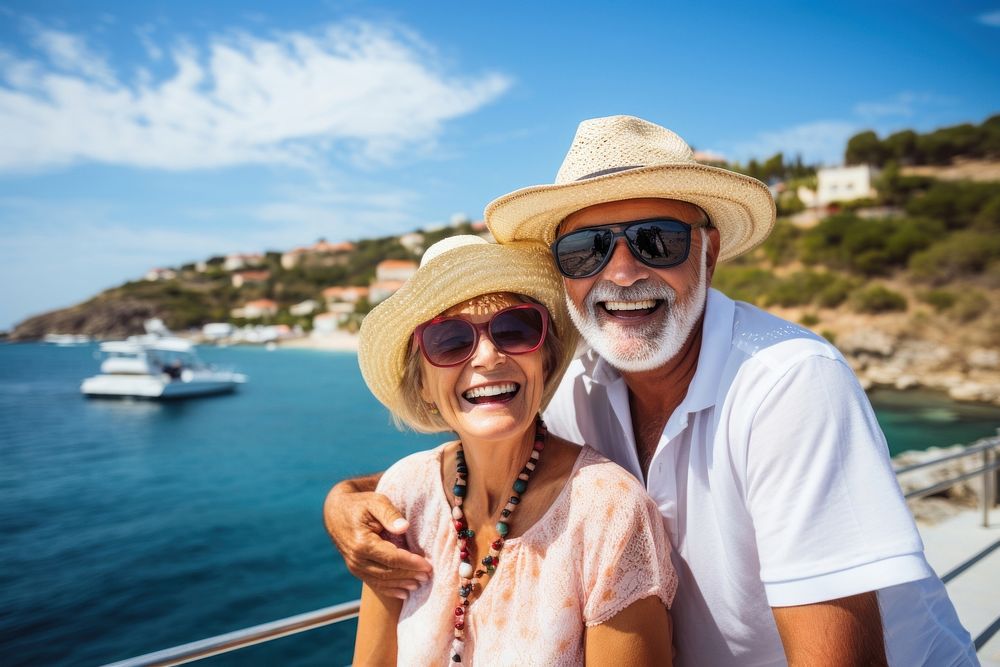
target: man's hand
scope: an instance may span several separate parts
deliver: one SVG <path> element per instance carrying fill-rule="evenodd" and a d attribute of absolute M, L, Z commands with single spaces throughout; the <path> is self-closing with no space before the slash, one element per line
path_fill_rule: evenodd
<path fill-rule="evenodd" d="M 825 602 L 791 607 L 771 607 L 789 665 L 793 667 L 812 666 L 860 667 L 887 665 L 877 592 L 873 591 Z"/>
<path fill-rule="evenodd" d="M 431 575 L 431 565 L 427 560 L 398 547 L 379 536 L 382 530 L 395 534 L 405 533 L 408 523 L 385 496 L 373 492 L 378 480 L 378 476 L 340 482 L 331 489 L 324 504 L 324 523 L 331 538 L 343 557 L 350 572 L 380 594 L 404 599 Z"/>

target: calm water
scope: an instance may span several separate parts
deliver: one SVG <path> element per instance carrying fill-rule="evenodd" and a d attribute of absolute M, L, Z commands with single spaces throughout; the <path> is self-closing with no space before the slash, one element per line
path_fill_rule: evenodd
<path fill-rule="evenodd" d="M 235 366 L 252 378 L 236 395 L 169 404 L 84 400 L 78 393 L 79 380 L 97 370 L 92 348 L 59 348 L 36 345 L 0 345 L 0 604 L 0 654 L 4 665 L 97 665 L 356 598 L 360 590 L 330 546 L 321 522 L 321 503 L 331 483 L 346 476 L 382 469 L 404 454 L 436 444 L 439 438 L 400 434 L 391 427 L 387 414 L 364 388 L 353 355 L 281 350 L 271 353 L 258 349 L 204 349 L 205 360 Z M 929 394 L 875 394 L 879 415 L 894 451 L 967 441 L 994 433 L 1000 424 L 999 409 L 956 405 Z M 337 665 L 349 663 L 355 624 L 348 622 L 207 660 L 206 665 Z"/>

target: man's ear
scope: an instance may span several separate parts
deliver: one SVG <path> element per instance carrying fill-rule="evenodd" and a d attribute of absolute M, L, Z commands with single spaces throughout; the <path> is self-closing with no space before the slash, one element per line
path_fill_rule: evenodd
<path fill-rule="evenodd" d="M 706 265 L 707 279 L 709 286 L 714 273 L 720 252 L 721 240 L 718 228 L 714 227 L 705 228 L 705 235 L 703 238 L 707 241 L 708 245 L 706 253 Z"/>

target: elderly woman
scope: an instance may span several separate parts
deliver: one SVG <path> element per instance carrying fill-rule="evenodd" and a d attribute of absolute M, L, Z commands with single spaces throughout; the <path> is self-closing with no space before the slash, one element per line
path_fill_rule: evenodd
<path fill-rule="evenodd" d="M 576 335 L 567 314 L 561 281 L 543 245 L 495 245 L 470 235 L 443 240 L 428 249 L 414 278 L 367 316 L 361 330 L 359 362 L 368 387 L 399 421 L 421 432 L 454 432 L 458 439 L 401 460 L 383 475 L 377 487 L 404 513 L 409 525 L 399 545 L 424 556 L 433 564 L 434 576 L 403 601 L 364 586 L 355 653 L 355 665 L 487 664 L 492 665 L 665 665 L 671 662 L 671 628 L 668 611 L 676 586 L 661 516 L 636 479 L 586 446 L 581 447 L 547 434 L 539 416 L 573 355 Z"/>

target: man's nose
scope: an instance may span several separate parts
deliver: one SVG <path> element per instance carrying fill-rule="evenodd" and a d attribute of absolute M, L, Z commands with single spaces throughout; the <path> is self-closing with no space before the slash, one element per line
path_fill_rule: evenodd
<path fill-rule="evenodd" d="M 649 278 L 649 271 L 647 267 L 636 259 L 628 247 L 625 238 L 618 238 L 613 249 L 612 255 L 601 273 L 600 278 L 614 283 L 620 286 L 627 287 L 641 280 Z"/>

